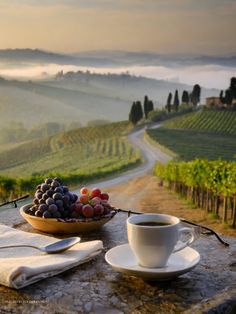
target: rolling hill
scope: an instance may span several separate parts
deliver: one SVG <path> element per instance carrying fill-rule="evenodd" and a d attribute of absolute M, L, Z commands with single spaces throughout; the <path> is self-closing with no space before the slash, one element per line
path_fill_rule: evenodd
<path fill-rule="evenodd" d="M 94 73 L 78 71 L 79 72 L 69 72 L 62 75 L 59 79 L 43 83 L 52 86 L 56 86 L 73 90 L 77 90 L 98 95 L 108 95 L 111 97 L 116 97 L 116 99 L 127 100 L 131 103 L 139 98 L 142 102 L 145 94 L 147 95 L 153 100 L 156 107 L 161 107 L 165 105 L 169 92 L 175 93 L 176 88 L 179 92 L 180 97 L 184 89 L 185 90 L 192 91 L 192 86 L 181 83 L 162 80 L 153 79 L 140 76 L 133 76 L 128 73 L 116 74 L 109 73 L 105 74 Z M 210 89 L 202 88 L 201 95 L 203 103 L 205 101 L 205 97 L 212 95 L 218 95 L 219 91 L 216 89 Z"/>
<path fill-rule="evenodd" d="M 37 124 L 52 122 L 68 123 L 78 121 L 83 125 L 86 125 L 88 121 L 99 119 L 103 119 L 111 121 L 117 121 L 127 119 L 130 108 L 130 102 L 125 100 L 118 99 L 108 95 L 99 95 L 82 91 L 66 89 L 62 87 L 50 86 L 32 82 L 25 82 L 1 80 L 0 83 L 0 121 L 1 127 L 8 126 L 15 121 L 23 123 L 25 127 L 31 127 Z"/>
<path fill-rule="evenodd" d="M 86 67 L 93 67 L 109 71 L 109 66 L 119 69 L 123 66 L 146 66 L 166 64 L 177 67 L 187 61 L 200 64 L 206 61 L 196 61 L 194 56 L 189 56 L 161 55 L 153 53 L 139 52 L 105 51 L 83 52 L 74 55 L 43 51 L 39 49 L 9 49 L 0 51 L 0 75 L 2 70 L 11 69 L 15 74 L 19 69 L 24 76 L 21 81 L 15 79 L 11 81 L 0 77 L 0 128 L 9 127 L 17 123 L 22 123 L 25 128 L 30 128 L 50 122 L 57 122 L 64 124 L 78 122 L 85 127 L 90 120 L 122 121 L 127 118 L 133 101 L 143 100 L 145 95 L 152 99 L 156 108 L 165 105 L 168 94 L 178 89 L 180 96 L 183 90 L 191 91 L 193 86 L 172 81 L 154 79 L 131 75 L 124 70 L 125 73 L 119 74 L 110 73 L 102 74 L 86 71 Z M 49 79 L 50 75 L 46 73 L 47 67 L 53 64 L 57 65 L 57 69 L 64 65 L 82 66 L 85 71 L 68 72 L 55 79 Z M 44 72 L 42 80 L 28 80 L 27 75 L 28 68 L 32 70 L 43 65 Z M 219 90 L 202 88 L 201 99 L 204 104 L 205 97 L 219 95 Z M 224 62 L 224 57 L 218 57 L 217 62 Z M 211 61 L 209 55 L 207 61 Z"/>
<path fill-rule="evenodd" d="M 24 142 L 9 148 L 4 151 L 0 152 L 0 169 L 1 175 L 16 178 L 18 177 L 23 178 L 37 175 L 40 176 L 59 173 L 70 176 L 79 176 L 86 179 L 86 177 L 104 175 L 111 172 L 116 172 L 141 162 L 141 158 L 139 152 L 126 140 L 126 135 L 132 128 L 128 121 L 123 121 L 95 127 L 80 128 L 66 132 L 62 132 L 46 138 Z"/>
<path fill-rule="evenodd" d="M 77 59 L 77 57 L 70 55 L 63 54 L 51 52 L 46 51 L 38 49 L 29 49 L 25 48 L 27 49 L 8 49 L 0 50 L 0 62 L 11 63 L 17 63 L 15 62 L 23 63 L 42 62 L 49 63 L 68 64 L 72 64 L 76 63 Z"/>
<path fill-rule="evenodd" d="M 146 131 L 149 137 L 170 150 L 174 153 L 177 159 L 190 160 L 197 158 L 203 158 L 211 160 L 221 159 L 234 160 L 236 156 L 236 143 L 235 139 L 236 129 L 235 127 L 236 123 L 236 112 L 230 111 L 201 111 L 203 112 L 191 113 L 166 121 L 160 129 L 150 129 Z"/>
<path fill-rule="evenodd" d="M 70 72 L 63 75 L 60 79 L 47 81 L 21 81 L 0 79 L 0 120 L 1 128 L 14 124 L 15 121 L 20 122 L 26 127 L 30 127 L 44 123 L 51 122 L 69 123 L 79 121 L 84 127 L 90 121 L 99 119 L 111 121 L 119 121 L 127 119 L 131 106 L 132 102 L 139 99 L 143 101 L 144 95 L 148 95 L 154 102 L 154 107 L 159 107 L 164 105 L 169 91 L 173 91 L 178 88 L 180 95 L 184 89 L 191 91 L 193 87 L 184 84 L 133 76 L 126 74 L 97 74 L 85 72 Z M 217 94 L 220 91 L 202 88 L 202 98 L 204 102 L 206 96 Z"/>

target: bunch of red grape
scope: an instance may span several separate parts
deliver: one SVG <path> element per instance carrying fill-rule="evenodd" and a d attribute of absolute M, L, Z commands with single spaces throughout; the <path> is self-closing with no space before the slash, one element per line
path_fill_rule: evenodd
<path fill-rule="evenodd" d="M 110 213 L 112 209 L 111 205 L 108 203 L 109 197 L 108 193 L 102 192 L 99 188 L 95 188 L 91 190 L 85 187 L 83 187 L 80 191 L 81 196 L 77 200 L 74 205 L 75 210 L 78 214 L 83 216 L 87 218 L 99 217 L 100 216 L 106 215 Z"/>
<path fill-rule="evenodd" d="M 112 206 L 108 203 L 109 195 L 96 188 L 90 190 L 84 187 L 80 191 L 81 195 L 79 197 L 75 194 L 70 192 L 67 186 L 62 185 L 62 180 L 57 177 L 53 179 L 48 178 L 42 183 L 38 185 L 34 197 L 32 206 L 28 208 L 25 212 L 30 215 L 45 218 L 56 218 L 61 221 L 65 221 L 96 220 L 108 216 L 112 213 Z"/>

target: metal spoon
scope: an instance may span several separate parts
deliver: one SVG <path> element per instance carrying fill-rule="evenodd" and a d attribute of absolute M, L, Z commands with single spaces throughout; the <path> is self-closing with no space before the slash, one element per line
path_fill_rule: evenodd
<path fill-rule="evenodd" d="M 81 238 L 79 237 L 72 237 L 70 238 L 64 239 L 48 245 L 44 247 L 39 247 L 32 245 L 25 244 L 19 245 L 14 245 L 4 246 L 0 247 L 0 249 L 10 248 L 21 247 L 30 247 L 41 251 L 42 252 L 49 254 L 59 253 L 64 251 L 70 248 L 76 244 L 80 242 Z"/>

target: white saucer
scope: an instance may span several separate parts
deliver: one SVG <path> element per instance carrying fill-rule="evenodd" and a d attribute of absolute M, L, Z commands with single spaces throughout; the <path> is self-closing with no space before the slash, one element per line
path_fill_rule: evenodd
<path fill-rule="evenodd" d="M 127 274 L 140 277 L 144 279 L 151 280 L 167 280 L 176 277 L 189 271 L 197 265 L 200 260 L 200 256 L 197 251 L 189 247 L 187 247 L 180 251 L 172 254 L 169 259 L 167 265 L 163 268 L 146 268 L 139 265 L 135 256 L 130 248 L 129 244 L 124 244 L 115 247 L 111 249 L 105 254 L 105 258 L 106 262 L 112 266 L 116 270 Z"/>

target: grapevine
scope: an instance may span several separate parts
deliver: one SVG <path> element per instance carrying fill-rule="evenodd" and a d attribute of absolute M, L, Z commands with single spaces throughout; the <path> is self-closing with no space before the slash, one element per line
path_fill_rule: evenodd
<path fill-rule="evenodd" d="M 234 229 L 236 226 L 236 162 L 229 162 L 222 160 L 213 161 L 197 159 L 189 162 L 176 162 L 172 161 L 165 165 L 161 164 L 157 164 L 155 168 L 155 174 L 168 184 L 169 188 L 173 189 L 183 197 L 187 199 L 191 199 L 193 203 L 200 207 L 204 208 L 207 212 L 211 213 L 221 218 L 224 223 L 230 223 Z"/>

